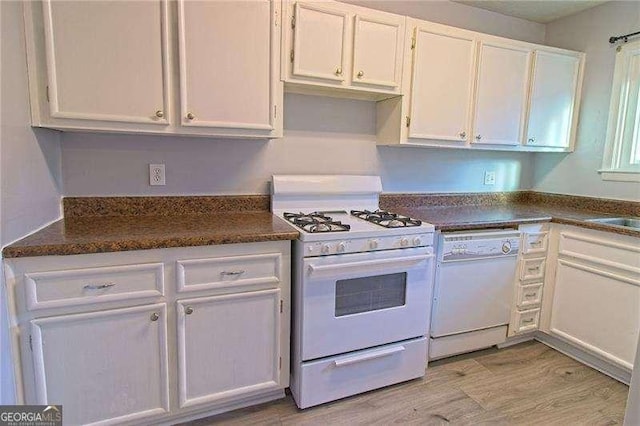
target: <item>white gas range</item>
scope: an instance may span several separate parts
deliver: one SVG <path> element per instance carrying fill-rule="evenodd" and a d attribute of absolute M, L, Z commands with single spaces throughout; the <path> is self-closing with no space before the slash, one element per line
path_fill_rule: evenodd
<path fill-rule="evenodd" d="M 424 375 L 427 356 L 427 332 L 429 324 L 433 277 L 433 225 L 403 216 L 377 210 L 382 186 L 378 176 L 345 176 L 281 175 L 273 177 L 272 196 L 272 211 L 296 227 L 301 237 L 294 243 L 293 268 L 293 320 L 291 390 L 298 407 L 304 408 Z"/>

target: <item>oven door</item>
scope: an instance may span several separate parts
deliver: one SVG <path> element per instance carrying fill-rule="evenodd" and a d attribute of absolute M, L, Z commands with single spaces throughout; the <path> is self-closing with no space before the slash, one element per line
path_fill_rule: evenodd
<path fill-rule="evenodd" d="M 304 259 L 302 286 L 302 331 L 301 348 L 303 361 L 339 354 L 425 335 L 429 322 L 433 271 L 433 252 L 431 247 L 415 248 L 309 258 Z"/>

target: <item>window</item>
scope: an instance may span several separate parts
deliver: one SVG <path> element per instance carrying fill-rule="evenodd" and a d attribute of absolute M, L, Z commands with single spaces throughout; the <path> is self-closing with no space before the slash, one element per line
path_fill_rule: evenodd
<path fill-rule="evenodd" d="M 618 46 L 617 50 L 606 143 L 602 170 L 600 170 L 603 179 L 607 180 L 630 181 L 640 181 L 640 41 L 635 41 Z"/>

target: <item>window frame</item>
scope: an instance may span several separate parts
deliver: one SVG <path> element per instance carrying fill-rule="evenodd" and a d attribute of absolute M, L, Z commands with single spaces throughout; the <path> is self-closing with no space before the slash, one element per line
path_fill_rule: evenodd
<path fill-rule="evenodd" d="M 606 140 L 603 158 L 602 168 L 598 170 L 603 180 L 635 182 L 640 182 L 640 165 L 628 167 L 629 159 L 623 157 L 623 153 L 629 153 L 629 158 L 634 147 L 626 146 L 632 142 L 625 142 L 624 134 L 625 122 L 629 97 L 628 83 L 630 79 L 629 68 L 633 56 L 638 56 L 640 62 L 640 39 L 617 46 L 616 51 L 616 57 L 607 129 Z M 638 115 L 640 108 L 640 103 L 636 110 L 636 122 L 633 130 L 637 139 L 636 144 L 640 144 L 640 135 L 638 135 Z M 635 149 L 640 149 L 637 145 Z"/>

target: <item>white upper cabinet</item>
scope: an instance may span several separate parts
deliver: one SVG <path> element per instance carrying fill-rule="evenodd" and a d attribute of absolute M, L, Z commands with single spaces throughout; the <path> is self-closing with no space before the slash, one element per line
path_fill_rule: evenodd
<path fill-rule="evenodd" d="M 347 40 L 347 32 L 348 16 L 346 12 L 335 8 L 314 4 L 296 3 L 295 8 L 295 14 L 293 24 L 293 35 L 294 45 L 292 58 L 293 75 L 328 80 L 340 84 L 345 81 Z"/>
<path fill-rule="evenodd" d="M 419 26 L 415 28 L 412 73 L 410 97 L 410 114 L 409 137 L 414 138 L 465 143 L 468 139 L 468 131 L 471 111 L 472 87 L 474 72 L 474 61 L 475 43 L 472 38 L 434 32 L 424 27 Z"/>
<path fill-rule="evenodd" d="M 47 71 L 46 80 L 49 103 L 49 113 L 52 120 L 92 120 L 108 126 L 114 123 L 137 123 L 167 126 L 169 113 L 166 23 L 166 3 L 162 1 L 128 2 L 100 1 L 91 2 L 46 0 L 42 4 Z"/>
<path fill-rule="evenodd" d="M 161 0 L 136 1 L 59 1 L 24 2 L 32 125 L 63 130 L 92 130 L 137 133 L 175 134 L 247 138 L 274 138 L 282 135 L 282 118 L 283 86 L 280 80 L 280 0 L 231 1 Z"/>
<path fill-rule="evenodd" d="M 275 107 L 272 81 L 273 71 L 271 62 L 273 45 L 271 14 L 272 3 L 268 0 L 257 0 L 249 2 L 225 1 L 212 2 L 180 0 L 178 4 L 178 23 L 180 86 L 180 125 L 187 126 L 261 131 L 268 133 L 274 129 Z"/>
<path fill-rule="evenodd" d="M 471 143 L 480 144 L 505 145 L 518 145 L 522 142 L 527 96 L 531 53 L 530 49 L 505 44 L 489 43 L 482 43 L 480 49 L 477 82 L 473 139 Z"/>
<path fill-rule="evenodd" d="M 571 137 L 576 114 L 577 86 L 581 63 L 582 54 L 574 54 L 556 53 L 539 50 L 534 53 L 534 60 L 527 135 L 526 145 L 567 148 L 571 146 Z"/>
<path fill-rule="evenodd" d="M 406 25 L 401 84 L 402 97 L 379 99 L 377 103 L 377 142 L 381 145 L 402 145 L 491 150 L 528 151 L 546 152 L 572 151 L 577 124 L 584 54 L 576 52 L 493 36 L 430 22 L 407 18 Z"/>
<path fill-rule="evenodd" d="M 400 85 L 401 75 L 401 65 L 403 30 L 404 19 L 399 16 L 378 16 L 356 15 L 354 22 L 354 38 L 352 80 L 354 85 L 367 85 L 387 87 L 393 89 Z"/>
<path fill-rule="evenodd" d="M 286 9 L 283 18 L 282 78 L 285 82 L 287 90 L 305 93 L 321 93 L 337 96 L 376 99 L 400 93 L 405 17 L 332 1 L 307 1 L 294 3 L 284 2 Z"/>

